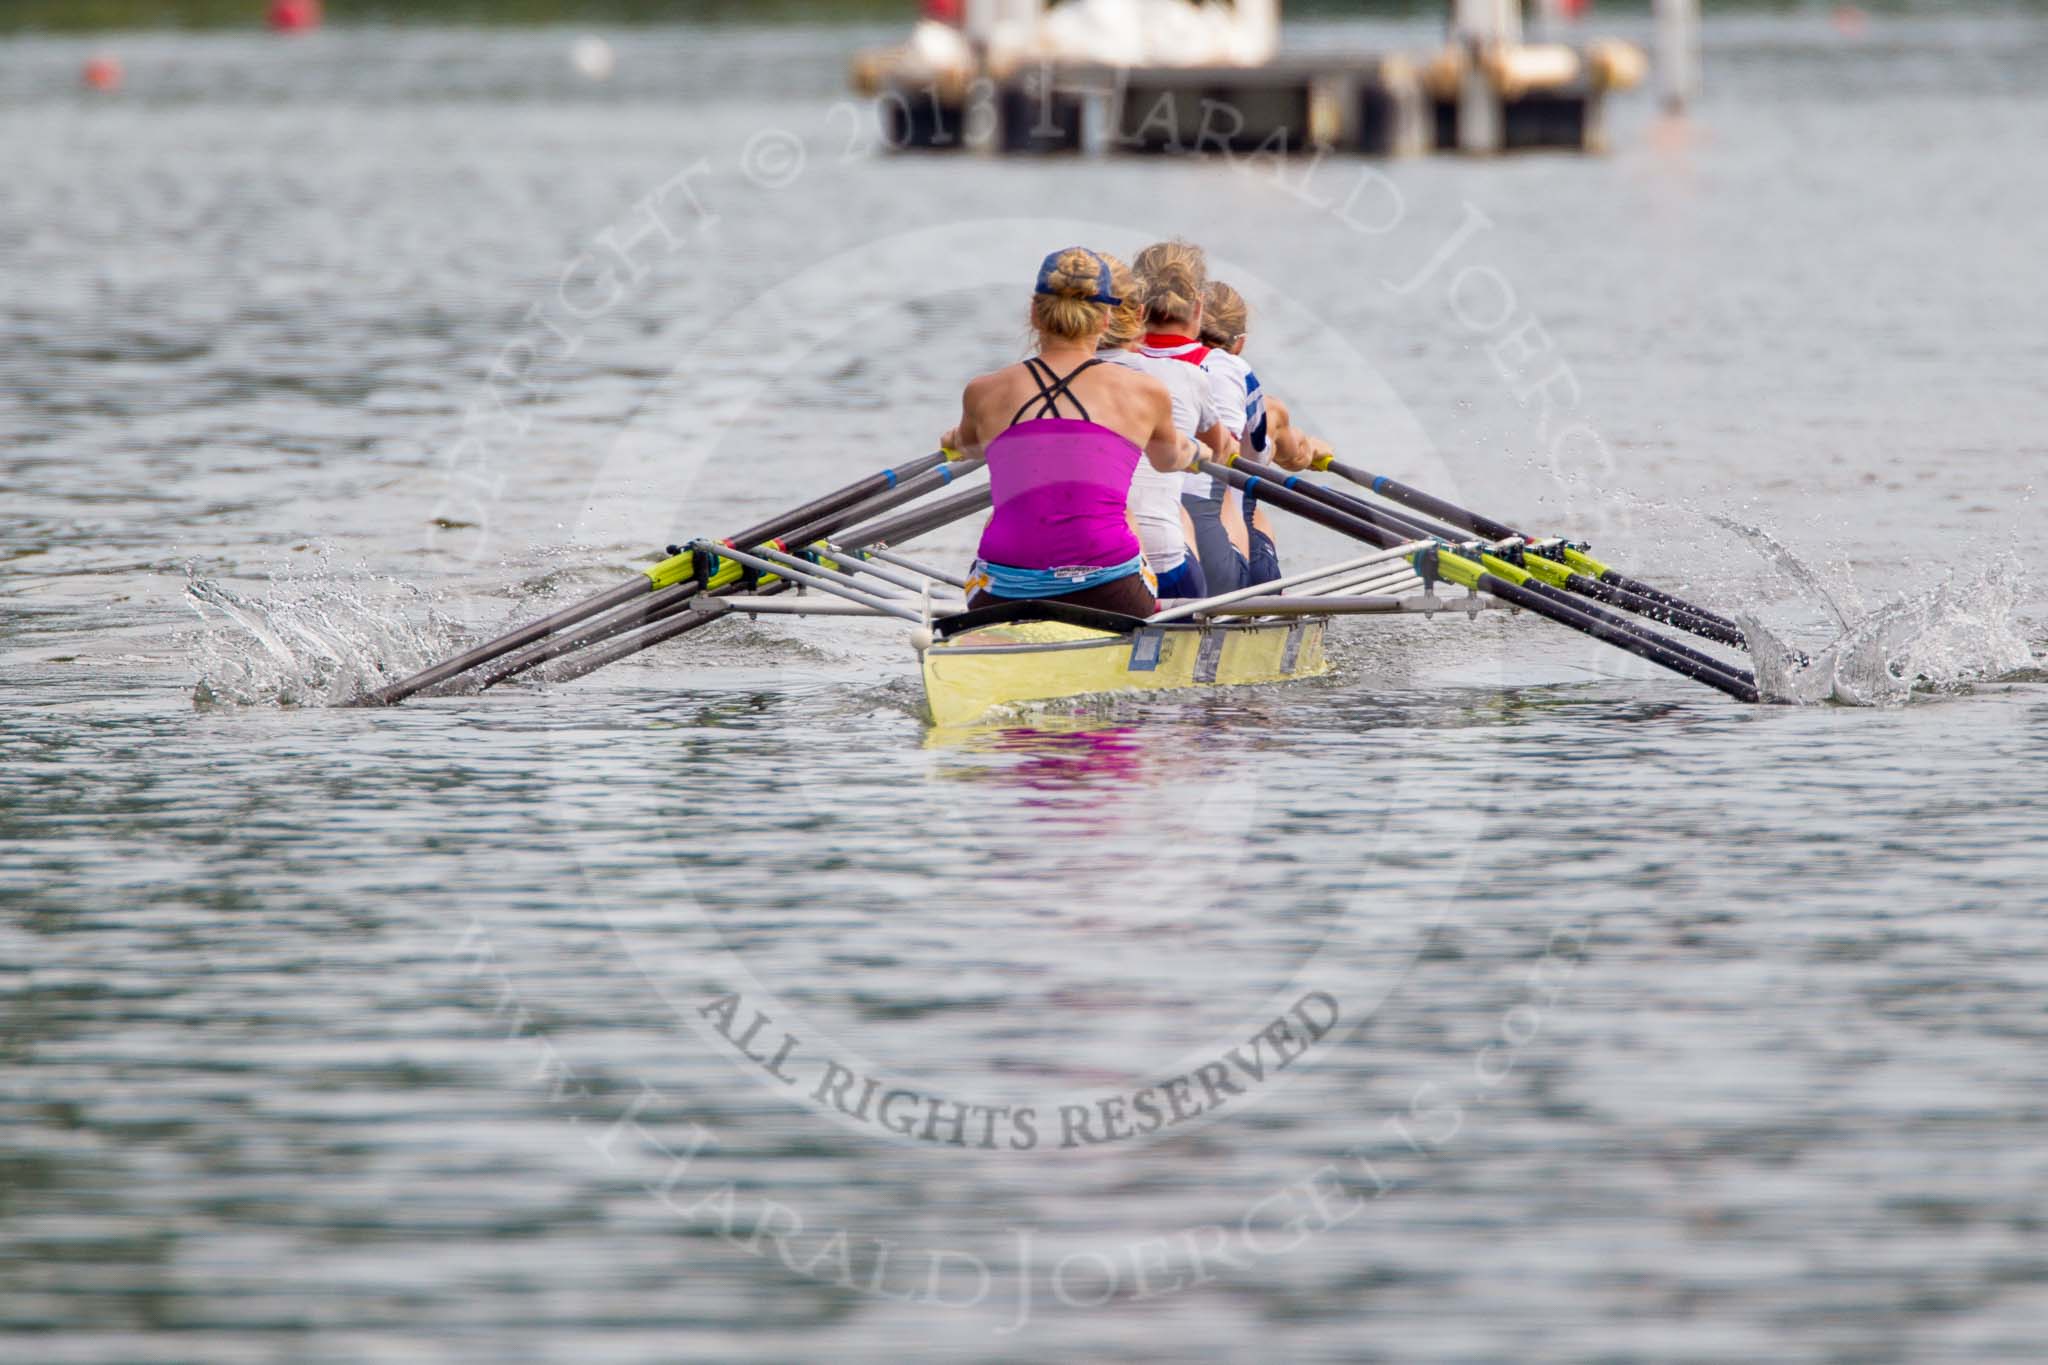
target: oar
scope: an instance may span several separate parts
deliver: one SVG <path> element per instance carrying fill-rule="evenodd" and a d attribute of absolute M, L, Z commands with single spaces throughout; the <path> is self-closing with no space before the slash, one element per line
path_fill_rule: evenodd
<path fill-rule="evenodd" d="M 1415 551 L 1416 568 L 1426 579 L 1432 575 L 1519 606 L 1749 703 L 1761 700 L 1752 675 L 1594 605 L 1573 598 L 1494 555 L 1436 542 Z M 1278 483 L 1205 459 L 1203 470 L 1298 516 L 1383 549 L 1407 543 L 1400 535 Z"/>
<path fill-rule="evenodd" d="M 355 705 L 390 705 L 497 658 L 647 594 L 689 580 L 693 571 L 690 556 L 676 553 L 616 587 L 472 649 L 359 699 Z M 843 509 L 944 464 L 951 456 L 941 450 L 894 469 L 884 469 L 732 537 L 737 542 L 756 545 L 836 510 Z"/>
<path fill-rule="evenodd" d="M 729 607 L 683 609 L 635 633 L 617 638 L 597 648 L 584 651 L 551 673 L 549 682 L 564 682 L 579 678 L 602 667 L 709 624 L 729 613 Z M 785 580 L 761 584 L 755 591 L 764 596 L 777 594 L 789 588 Z"/>
<path fill-rule="evenodd" d="M 700 592 L 730 591 L 738 585 L 741 576 L 735 565 L 724 565 L 721 570 L 725 577 L 705 581 L 695 573 L 583 625 L 581 629 L 544 641 L 505 660 L 480 678 L 477 690 L 486 689 L 574 651 L 638 627 L 661 621 L 687 608 Z M 916 500 L 980 468 L 985 461 L 979 456 L 957 459 L 900 482 L 896 486 L 845 507 L 830 511 L 769 541 L 776 546 L 809 546 L 849 525 Z M 736 537 L 724 543 L 749 550 L 765 542 L 745 542 Z M 670 546 L 678 558 L 687 557 L 681 546 Z"/>
<path fill-rule="evenodd" d="M 1313 463 L 1318 470 L 1327 470 L 1380 496 L 1435 517 L 1488 540 L 1520 539 L 1536 543 L 1543 538 L 1527 535 L 1506 524 L 1484 516 L 1387 477 L 1370 472 L 1323 455 Z M 1661 606 L 1681 610 L 1739 635 L 1739 625 L 1726 617 L 1620 573 L 1573 546 L 1563 545 L 1555 550 L 1554 558 L 1596 581 Z M 1550 549 L 1531 552 L 1552 556 Z"/>
<path fill-rule="evenodd" d="M 1547 556 L 1543 548 L 1523 543 L 1523 537 L 1501 538 L 1505 543 L 1486 547 L 1489 551 L 1551 586 L 1592 599 L 1724 645 L 1747 650 L 1747 640 L 1742 631 L 1710 613 L 1657 600 L 1579 573 Z M 1283 486 L 1392 531 L 1460 543 L 1467 538 L 1426 517 L 1375 506 L 1349 494 L 1320 485 L 1299 475 L 1239 457 L 1230 462 L 1236 467 L 1265 481 L 1279 481 Z"/>
<path fill-rule="evenodd" d="M 863 525 L 837 537 L 838 548 L 849 553 L 878 546 L 897 545 L 989 508 L 992 490 L 983 484 L 920 507 L 913 507 L 893 517 Z M 550 681 L 559 682 L 580 678 L 602 666 L 630 656 L 711 623 L 729 613 L 730 607 L 694 607 L 574 657 L 552 673 Z M 763 596 L 778 594 L 790 586 L 786 579 L 764 577 L 756 592 Z M 732 593 L 734 584 L 716 591 Z"/>

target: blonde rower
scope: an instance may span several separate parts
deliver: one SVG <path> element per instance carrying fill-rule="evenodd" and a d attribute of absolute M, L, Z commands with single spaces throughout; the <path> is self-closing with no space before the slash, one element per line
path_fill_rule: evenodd
<path fill-rule="evenodd" d="M 1223 428 L 1210 396 L 1208 378 L 1198 368 L 1170 359 L 1146 355 L 1136 350 L 1145 326 L 1145 303 L 1131 269 L 1115 257 L 1107 257 L 1121 304 L 1114 312 L 1099 353 L 1103 359 L 1149 374 L 1166 385 L 1171 401 L 1176 429 L 1185 438 L 1199 441 L 1220 457 L 1234 451 L 1236 443 Z M 1133 479 L 1129 507 L 1148 565 L 1157 579 L 1157 596 L 1162 599 L 1192 599 L 1209 596 L 1200 560 L 1193 549 L 1193 527 L 1181 502 L 1182 474 L 1160 472 L 1148 464 L 1140 464 Z M 1171 282 L 1181 289 L 1193 288 L 1190 280 Z"/>
<path fill-rule="evenodd" d="M 1265 458 L 1266 422 L 1255 376 L 1234 352 L 1202 341 L 1209 288 L 1204 252 L 1192 243 L 1176 240 L 1148 246 L 1133 263 L 1146 302 L 1148 331 L 1140 353 L 1189 364 L 1205 376 L 1223 428 L 1247 450 Z M 1195 546 L 1209 593 L 1227 592 L 1279 578 L 1280 570 L 1272 530 L 1252 499 L 1243 499 L 1208 475 L 1196 473 L 1183 480 L 1182 503 L 1192 525 Z"/>
<path fill-rule="evenodd" d="M 1141 460 L 1166 473 L 1191 468 L 1195 452 L 1176 430 L 1170 397 L 1160 381 L 1097 357 L 1099 345 L 1122 298 L 1115 291 L 1111 267 L 1098 253 L 1077 246 L 1054 252 L 1040 266 L 1029 314 L 1039 351 L 1023 362 L 978 377 L 965 386 L 960 423 L 940 439 L 949 448 L 986 455 L 994 506 L 970 581 L 970 607 L 1020 600 L 1057 601 L 1144 617 L 1157 606 L 1144 577 L 1144 556 L 1126 513 L 1133 475 Z"/>

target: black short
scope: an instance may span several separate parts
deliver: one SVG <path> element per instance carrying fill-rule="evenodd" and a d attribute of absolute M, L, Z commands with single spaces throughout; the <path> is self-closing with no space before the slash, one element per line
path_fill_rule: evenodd
<path fill-rule="evenodd" d="M 1143 618 L 1151 616 L 1158 607 L 1141 574 L 1133 573 L 1111 581 L 1074 592 L 1037 600 L 1061 602 Z M 969 609 L 984 607 L 1008 600 L 979 590 L 968 602 Z"/>

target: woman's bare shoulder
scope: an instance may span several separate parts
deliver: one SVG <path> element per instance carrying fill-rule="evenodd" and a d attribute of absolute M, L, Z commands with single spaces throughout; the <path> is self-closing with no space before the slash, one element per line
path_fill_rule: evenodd
<path fill-rule="evenodd" d="M 1021 364 L 1011 364 L 977 376 L 969 380 L 965 388 L 965 395 L 971 399 L 1000 391 L 1013 383 L 1022 370 Z"/>

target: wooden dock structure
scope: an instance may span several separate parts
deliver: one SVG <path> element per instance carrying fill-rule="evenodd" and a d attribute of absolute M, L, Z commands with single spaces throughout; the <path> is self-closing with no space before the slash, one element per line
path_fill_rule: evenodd
<path fill-rule="evenodd" d="M 1293 155 L 1315 151 L 1388 158 L 1442 151 L 1487 154 L 1537 150 L 1605 151 L 1607 97 L 1642 82 L 1648 65 L 1642 52 L 1625 42 L 1524 43 L 1518 0 L 1453 0 L 1444 48 L 1429 54 L 1309 51 L 1262 53 L 1257 61 L 1185 64 L 1115 63 L 1000 43 L 1001 29 L 861 55 L 854 64 L 855 88 L 877 99 L 887 146 L 900 151 L 1031 155 Z M 934 61 L 929 48 L 957 41 L 957 54 Z"/>

